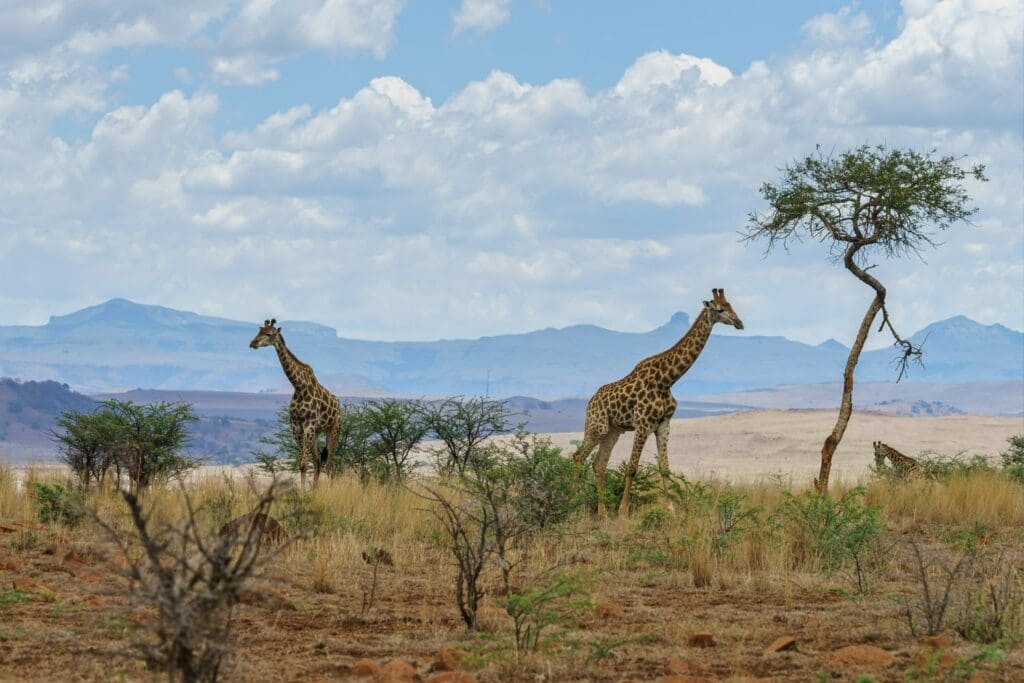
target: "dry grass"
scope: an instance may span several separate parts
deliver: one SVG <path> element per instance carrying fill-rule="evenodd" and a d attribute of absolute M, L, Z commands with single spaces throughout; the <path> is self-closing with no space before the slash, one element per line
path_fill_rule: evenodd
<path fill-rule="evenodd" d="M 895 653 L 895 664 L 870 671 L 879 680 L 904 680 L 922 649 L 910 635 L 895 596 L 913 594 L 915 587 L 900 541 L 908 532 L 933 551 L 954 554 L 950 538 L 983 525 L 1010 566 L 1024 567 L 1024 488 L 997 474 L 982 472 L 940 483 L 866 480 L 864 501 L 880 508 L 882 550 L 870 558 L 872 579 L 867 595 L 854 596 L 847 567 L 828 571 L 780 514 L 793 484 L 776 478 L 731 486 L 721 481 L 705 482 L 711 511 L 731 493 L 742 497 L 743 508 L 760 508 L 755 520 L 731 541 L 717 545 L 719 517 L 690 510 L 671 513 L 659 502 L 626 519 L 597 520 L 582 514 L 554 532 L 535 537 L 525 551 L 530 559 L 516 579 L 519 588 L 553 566 L 584 575 L 599 609 L 576 624 L 550 630 L 555 639 L 537 654 L 515 656 L 509 645 L 510 620 L 501 609 L 498 570 L 491 566 L 483 578 L 488 593 L 479 621 L 487 635 L 465 633 L 452 601 L 453 569 L 438 540 L 441 529 L 414 488 L 362 483 L 349 477 L 324 482 L 312 493 L 284 495 L 273 511 L 304 536 L 281 555 L 254 586 L 261 596 L 239 609 L 232 679 L 343 678 L 356 659 L 409 658 L 423 673 L 441 645 L 457 645 L 471 652 L 475 675 L 482 680 L 532 679 L 543 674 L 550 680 L 653 679 L 666 673 L 667 658 L 680 656 L 719 677 L 764 676 L 777 680 L 812 681 L 824 668 L 823 655 L 846 644 L 871 644 Z M 43 588 L 26 599 L 0 604 L 0 679 L 145 677 L 129 648 L 139 615 L 124 598 L 124 582 L 116 575 L 117 560 L 96 530 L 87 524 L 73 529 L 37 522 L 32 482 L 54 479 L 54 470 L 23 472 L 24 486 L 16 487 L 12 470 L 0 468 L 0 524 L 25 523 L 36 542 L 25 544 L 22 532 L 0 534 L 0 590 L 9 591 L 13 579 L 30 578 Z M 258 482 L 214 476 L 190 479 L 189 494 L 207 512 L 211 529 L 252 507 Z M 165 485 L 148 493 L 145 508 L 158 520 L 174 521 L 185 512 L 180 488 Z M 379 573 L 376 605 L 364 613 L 360 606 L 372 572 L 362 553 L 384 547 L 395 561 Z M 1024 652 L 1004 645 L 999 663 L 990 664 L 992 680 L 1024 679 Z M 91 492 L 87 501 L 105 519 L 127 531 L 124 507 L 112 492 Z M 764 647 L 781 634 L 797 637 L 798 651 L 765 655 Z M 718 646 L 707 650 L 688 646 L 689 635 L 703 629 L 714 633 Z M 974 655 L 983 647 L 954 635 L 951 651 L 960 660 Z M 833 495 L 849 492 L 856 482 L 839 482 Z M 64 559 L 72 548 L 80 558 Z"/>

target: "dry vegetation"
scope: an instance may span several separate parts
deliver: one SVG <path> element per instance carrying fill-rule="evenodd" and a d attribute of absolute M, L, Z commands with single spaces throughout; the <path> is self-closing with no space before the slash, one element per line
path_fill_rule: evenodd
<path fill-rule="evenodd" d="M 631 518 L 597 521 L 583 508 L 565 521 L 522 536 L 503 563 L 490 556 L 479 579 L 483 595 L 474 631 L 468 631 L 454 600 L 455 567 L 442 525 L 421 479 L 395 486 L 346 476 L 323 482 L 312 494 L 286 490 L 270 509 L 296 538 L 249 582 L 235 611 L 229 656 L 220 673 L 229 680 L 338 680 L 355 676 L 359 660 L 406 660 L 425 681 L 444 647 L 469 653 L 459 666 L 478 680 L 658 680 L 755 679 L 788 680 L 1024 680 L 1024 484 L 998 471 L 966 471 L 941 481 L 903 482 L 878 477 L 864 480 L 863 490 L 840 481 L 826 500 L 776 478 L 734 487 L 722 482 L 677 482 L 669 507 L 649 489 Z M 139 679 L 155 676 L 137 656 L 138 645 L 151 644 L 156 612 L 129 592 L 128 561 L 96 522 L 42 503 L 35 483 L 56 473 L 25 471 L 23 485 L 16 487 L 13 470 L 0 468 L 0 680 Z M 256 505 L 260 487 L 245 479 L 192 479 L 188 493 L 209 533 Z M 182 489 L 167 484 L 142 496 L 152 524 L 179 524 L 187 515 Z M 84 503 L 110 525 L 132 539 L 132 523 L 125 503 L 115 491 L 90 492 Z M 793 637 L 796 646 L 778 653 L 765 651 L 779 636 Z M 926 632 L 943 634 L 938 650 L 919 640 Z M 835 651 L 850 645 L 870 645 L 889 654 L 861 650 Z M 459 503 L 466 496 L 429 480 Z M 511 564 L 508 596 L 500 567 Z M 715 645 L 702 648 L 700 632 L 709 632 Z M 446 650 L 448 667 L 462 658 Z"/>

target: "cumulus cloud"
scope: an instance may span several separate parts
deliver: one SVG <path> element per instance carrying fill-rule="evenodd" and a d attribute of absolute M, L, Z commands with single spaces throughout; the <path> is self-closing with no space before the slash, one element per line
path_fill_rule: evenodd
<path fill-rule="evenodd" d="M 462 0 L 459 9 L 453 13 L 452 21 L 453 25 L 453 33 L 457 35 L 469 31 L 475 31 L 481 33 L 486 33 L 494 30 L 508 21 L 511 17 L 510 6 L 511 0 Z"/>
<path fill-rule="evenodd" d="M 246 0 L 242 6 L 228 21 L 218 36 L 216 49 L 226 56 L 227 62 L 238 61 L 248 65 L 247 72 L 255 70 L 261 61 L 265 65 L 303 52 L 318 51 L 333 55 L 351 55 L 365 51 L 379 58 L 387 54 L 394 40 L 393 29 L 395 20 L 404 6 L 404 0 L 290 0 L 286 2 L 269 2 L 265 0 Z"/>
<path fill-rule="evenodd" d="M 839 149 L 874 141 L 963 155 L 989 165 L 992 183 L 970 187 L 982 209 L 974 227 L 962 227 L 923 262 L 880 263 L 877 272 L 893 284 L 890 304 L 906 333 L 939 317 L 960 312 L 1021 327 L 1022 174 L 1021 10 L 1014 2 L 908 4 L 901 32 L 886 44 L 867 36 L 837 44 L 828 33 L 865 29 L 857 14 L 843 11 L 808 24 L 809 41 L 793 52 L 735 73 L 704 57 L 658 51 L 636 57 L 613 86 L 595 93 L 573 78 L 534 83 L 497 71 L 436 103 L 396 75 L 378 78 L 328 108 L 300 105 L 275 113 L 252 127 L 225 131 L 216 94 L 169 92 L 147 106 L 108 108 L 81 142 L 56 138 L 48 128 L 45 83 L 77 81 L 75 74 L 24 67 L 0 100 L 0 289 L 33 293 L 7 303 L 15 318 L 29 323 L 45 299 L 65 310 L 116 294 L 241 318 L 263 319 L 269 304 L 291 317 L 321 320 L 352 336 L 417 338 L 471 336 L 586 321 L 627 329 L 651 328 L 679 309 L 693 311 L 711 287 L 724 286 L 751 330 L 813 340 L 840 337 L 865 306 L 865 291 L 810 243 L 762 261 L 759 249 L 736 242 L 747 213 L 760 206 L 757 185 L 819 142 Z M 252 42 L 233 47 L 258 57 L 242 74 L 273 68 L 270 61 L 317 40 L 285 29 L 327 5 L 297 3 L 283 22 L 252 2 L 227 21 L 253 21 Z M 372 51 L 391 34 L 388 22 L 368 19 L 380 40 L 353 49 Z M 62 94 L 103 108 L 103 89 Z M 971 283 L 945 290 L 935 282 Z"/>

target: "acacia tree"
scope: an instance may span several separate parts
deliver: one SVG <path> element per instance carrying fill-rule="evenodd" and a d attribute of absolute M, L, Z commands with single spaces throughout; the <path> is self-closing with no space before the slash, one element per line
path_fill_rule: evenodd
<path fill-rule="evenodd" d="M 763 183 L 761 193 L 770 205 L 766 213 L 751 213 L 745 235 L 746 240 L 767 240 L 766 252 L 807 236 L 826 245 L 832 258 L 875 292 L 861 323 L 844 368 L 842 396 L 837 421 L 822 445 L 820 471 L 814 487 L 821 493 L 827 491 L 832 458 L 843 436 L 851 415 L 854 371 L 872 325 L 879 313 L 883 316 L 878 331 L 888 330 L 899 348 L 897 382 L 904 377 L 912 360 L 920 361 L 921 348 L 898 334 L 886 309 L 886 287 L 870 273 L 869 258 L 879 254 L 889 259 L 919 253 L 923 248 L 936 246 L 935 234 L 967 219 L 977 211 L 962 183 L 967 177 L 985 181 L 984 166 L 961 167 L 961 158 L 950 156 L 936 157 L 935 151 L 924 152 L 866 145 L 835 156 L 820 150 L 784 169 L 781 181 Z"/>
<path fill-rule="evenodd" d="M 102 483 L 111 467 L 117 467 L 116 456 L 117 435 L 114 423 L 105 409 L 92 412 L 81 412 L 69 410 L 63 412 L 56 420 L 57 429 L 50 434 L 55 442 L 61 459 L 78 478 L 83 488 L 88 488 L 91 482 Z"/>

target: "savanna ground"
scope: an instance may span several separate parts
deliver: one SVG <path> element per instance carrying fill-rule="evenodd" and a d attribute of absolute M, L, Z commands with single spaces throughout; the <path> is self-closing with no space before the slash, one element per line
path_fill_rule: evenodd
<path fill-rule="evenodd" d="M 358 661 L 403 659 L 427 680 L 443 647 L 468 654 L 444 657 L 477 680 L 686 680 L 861 681 L 1024 680 L 1024 480 L 998 468 L 963 464 L 933 479 L 908 481 L 871 474 L 834 483 L 829 500 L 814 497 L 799 480 L 776 476 L 734 484 L 719 480 L 679 481 L 665 502 L 650 471 L 629 519 L 595 520 L 585 499 L 567 518 L 529 533 L 511 555 L 510 592 L 532 607 L 545 628 L 535 646 L 516 642 L 498 560 L 490 559 L 480 579 L 485 590 L 475 631 L 468 631 L 454 602 L 455 570 L 442 528 L 423 487 L 445 485 L 425 476 L 402 485 L 362 482 L 350 475 L 322 481 L 312 493 L 282 492 L 272 510 L 296 537 L 250 584 L 236 610 L 230 658 L 221 676 L 230 680 L 339 680 L 353 677 Z M 36 481 L 63 480 L 56 470 L 24 470 L 0 469 L 0 680 L 139 680 L 154 676 L 135 656 L 134 644 L 149 638 L 154 612 L 130 596 L 123 555 L 88 516 L 69 526 L 67 518 L 41 520 Z M 210 532 L 253 506 L 259 484 L 237 477 L 193 475 L 187 488 Z M 172 484 L 147 492 L 143 502 L 156 524 L 185 516 L 183 494 Z M 92 491 L 85 504 L 129 538 L 131 526 L 124 503 L 113 491 Z M 363 555 L 384 548 L 394 564 L 379 564 L 374 602 L 367 606 L 374 571 Z M 779 652 L 765 651 L 778 637 L 794 638 L 794 646 Z M 925 562 L 930 594 L 925 598 L 917 552 Z M 948 607 L 940 619 L 935 614 L 949 584 Z M 927 632 L 943 634 L 939 641 L 921 641 Z M 702 632 L 709 632 L 713 646 L 701 647 Z M 551 601 L 538 599 L 550 588 Z"/>

